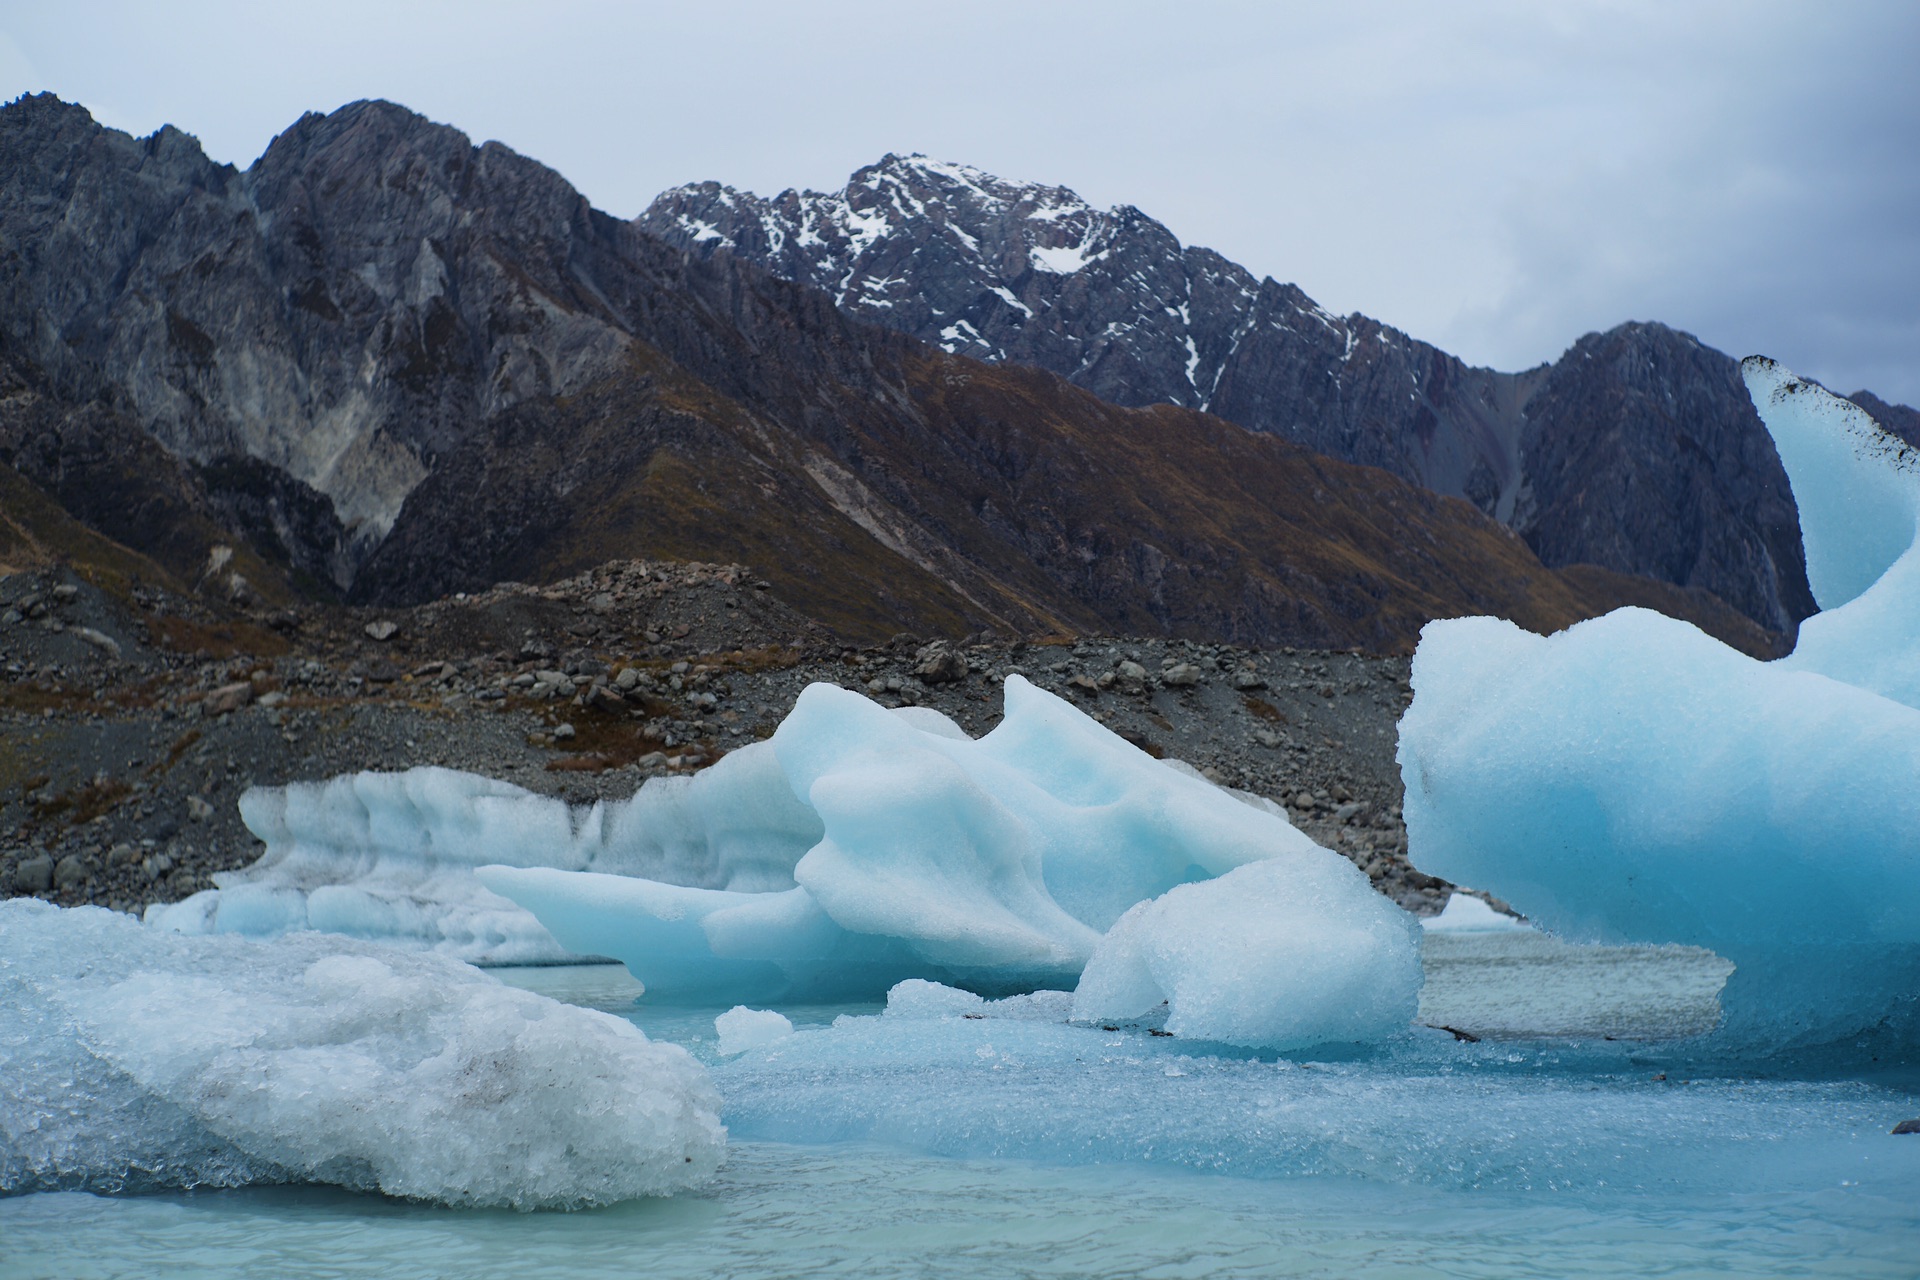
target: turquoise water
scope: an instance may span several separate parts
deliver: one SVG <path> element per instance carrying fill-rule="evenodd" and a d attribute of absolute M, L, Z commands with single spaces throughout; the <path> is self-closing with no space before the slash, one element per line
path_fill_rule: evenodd
<path fill-rule="evenodd" d="M 1888 1136 L 1892 1122 L 1920 1113 L 1911 1072 L 1757 1074 L 1693 1061 L 1669 1038 L 1710 1027 L 1726 965 L 1700 951 L 1573 949 L 1526 934 L 1430 938 L 1422 1019 L 1474 1037 L 1430 1030 L 1383 1054 L 1285 1060 L 1216 1052 L 1123 1027 L 1112 1032 L 990 1020 L 923 1023 L 877 1017 L 873 1005 L 788 1009 L 799 1035 L 729 1061 L 716 1055 L 711 1010 L 653 1010 L 633 1004 L 634 985 L 617 967 L 502 972 L 509 981 L 632 1017 L 651 1035 L 684 1043 L 714 1067 L 734 1138 L 721 1180 L 701 1194 L 570 1215 L 457 1212 L 310 1187 L 118 1198 L 52 1193 L 0 1200 L 0 1276 L 946 1276 L 1920 1276 L 1920 1139 Z"/>

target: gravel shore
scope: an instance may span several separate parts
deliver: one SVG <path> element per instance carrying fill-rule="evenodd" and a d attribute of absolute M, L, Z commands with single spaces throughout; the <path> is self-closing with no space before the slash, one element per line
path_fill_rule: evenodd
<path fill-rule="evenodd" d="M 809 682 L 834 682 L 887 704 L 935 707 L 978 736 L 999 722 L 1001 681 L 1015 672 L 1072 701 L 1147 752 L 1187 761 L 1216 781 L 1281 801 L 1307 835 L 1355 860 L 1381 891 L 1418 913 L 1437 911 L 1448 888 L 1407 865 L 1393 729 L 1410 696 L 1405 658 L 1287 649 L 1266 651 L 1139 637 L 896 637 L 882 646 L 848 646 L 779 602 L 740 566 L 618 561 L 547 588 L 511 584 L 410 609 L 247 611 L 136 586 L 122 598 L 61 572 L 20 573 L 0 581 L 0 892 L 135 911 L 212 886 L 212 874 L 252 862 L 262 847 L 240 823 L 236 800 L 248 787 L 429 764 L 469 770 L 579 802 L 628 795 L 648 777 L 689 772 L 771 732 Z"/>

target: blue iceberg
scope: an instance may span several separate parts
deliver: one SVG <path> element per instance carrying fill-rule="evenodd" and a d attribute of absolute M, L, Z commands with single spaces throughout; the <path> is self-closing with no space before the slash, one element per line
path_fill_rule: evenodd
<path fill-rule="evenodd" d="M 1771 663 L 1752 660 L 1685 623 L 1627 608 L 1544 638 L 1489 617 L 1436 622 L 1426 627 L 1413 664 L 1414 701 L 1402 722 L 1399 751 L 1411 858 L 1424 872 L 1495 892 L 1541 926 L 1575 940 L 1691 944 L 1709 948 L 1736 964 L 1722 997 L 1724 1042 L 1745 1051 L 1802 1048 L 1858 1040 L 1915 1044 L 1920 1027 L 1920 548 L 1920 456 L 1855 406 L 1756 357 L 1742 367 L 1751 393 L 1787 467 L 1801 514 L 1810 580 L 1823 611 L 1803 624 L 1794 654 Z"/>

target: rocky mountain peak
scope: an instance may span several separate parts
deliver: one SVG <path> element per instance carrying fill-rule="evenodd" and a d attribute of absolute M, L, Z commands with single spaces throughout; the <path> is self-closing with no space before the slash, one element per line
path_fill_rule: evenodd
<path fill-rule="evenodd" d="M 0 239 L 22 251 L 0 263 L 0 322 L 14 354 L 43 368 L 63 395 L 109 395 L 173 454 L 199 466 L 230 457 L 259 459 L 330 501 L 355 550 L 330 562 L 337 585 L 383 538 L 438 453 L 455 446 L 491 412 L 598 377 L 618 359 L 628 340 L 603 300 L 580 283 L 575 241 L 603 233 L 583 198 L 551 169 L 389 102 L 365 101 L 299 119 L 244 173 L 211 163 L 190 136 L 166 129 L 143 141 L 97 126 L 84 110 L 44 96 L 0 108 Z"/>
<path fill-rule="evenodd" d="M 1558 362 L 1514 374 L 1476 367 L 1365 315 L 1336 316 L 1295 285 L 1259 278 L 1211 250 L 1183 245 L 1166 226 L 1130 206 L 1098 211 L 1069 189 L 1008 181 L 967 165 L 891 154 L 857 172 L 839 193 L 786 192 L 770 200 L 712 183 L 667 191 L 636 221 L 640 228 L 700 255 L 726 251 L 828 292 L 847 313 L 979 360 L 1040 366 L 1122 406 L 1168 403 L 1203 410 L 1343 460 L 1380 467 L 1442 495 L 1464 498 L 1522 535 L 1549 566 L 1588 563 L 1716 593 L 1765 627 L 1789 632 L 1812 609 L 1785 475 L 1727 357 L 1659 323 L 1634 322 L 1581 338 Z M 1880 412 L 1906 424 L 1898 405 Z"/>
<path fill-rule="evenodd" d="M 1010 181 L 965 164 L 890 154 L 856 172 L 839 192 L 787 191 L 768 199 L 710 182 L 664 192 L 636 222 L 642 229 L 699 252 L 726 250 L 748 257 L 786 277 L 825 290 L 849 314 L 918 336 L 950 352 L 984 360 L 1089 367 L 1106 363 L 1114 382 L 1140 381 L 1126 366 L 1120 316 L 1191 310 L 1191 290 L 1178 242 L 1163 226 L 1128 206 L 1101 212 L 1068 188 Z M 1168 399 L 1197 407 L 1204 402 L 1197 363 L 1182 388 L 1140 400 Z M 1084 340 L 1089 306 L 1108 318 L 1093 327 L 1105 336 Z"/>

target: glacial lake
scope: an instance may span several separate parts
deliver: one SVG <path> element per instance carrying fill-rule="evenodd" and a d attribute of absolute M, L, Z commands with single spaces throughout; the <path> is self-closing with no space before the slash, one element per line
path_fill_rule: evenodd
<path fill-rule="evenodd" d="M 456 1211 L 306 1186 L 125 1197 L 43 1193 L 0 1200 L 0 1277 L 17 1277 L 1062 1276 L 1920 1276 L 1920 1137 L 1889 1136 L 1895 1122 L 1920 1115 L 1920 1072 L 1866 1062 L 1846 1070 L 1714 1065 L 1683 1039 L 1713 1025 L 1725 963 L 1687 948 L 1572 948 L 1532 933 L 1429 935 L 1420 1029 L 1404 1043 L 1362 1055 L 1259 1057 L 1152 1035 L 1146 1028 L 1081 1028 L 989 1018 L 922 1021 L 880 1016 L 880 1005 L 786 1008 L 796 1035 L 729 1060 L 715 1053 L 714 1009 L 653 1009 L 633 1001 L 637 986 L 618 966 L 495 971 L 505 981 L 631 1018 L 653 1037 L 682 1043 L 714 1068 L 732 1137 L 726 1169 L 703 1193 L 568 1215 Z"/>

